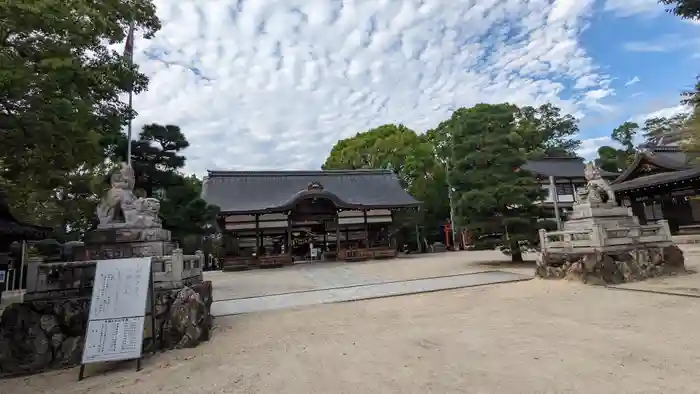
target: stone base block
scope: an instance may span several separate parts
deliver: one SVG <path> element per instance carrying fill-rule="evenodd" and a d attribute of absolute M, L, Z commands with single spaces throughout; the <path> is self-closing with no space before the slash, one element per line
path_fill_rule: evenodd
<path fill-rule="evenodd" d="M 83 246 L 74 255 L 77 260 L 103 260 L 124 258 L 137 257 L 163 256 L 172 254 L 175 247 L 175 243 L 168 241 L 135 241 L 133 242 L 107 243 L 99 244 L 92 244 Z"/>
<path fill-rule="evenodd" d="M 86 297 L 82 299 L 37 301 L 13 304 L 5 308 L 0 319 L 0 377 L 42 372 L 48 370 L 80 365 L 84 345 L 86 324 L 88 319 L 90 298 Z M 167 349 L 196 346 L 211 337 L 212 317 L 210 311 L 212 300 L 212 285 L 210 281 L 205 281 L 183 288 L 156 292 L 156 339 L 144 339 L 144 351 L 150 350 L 152 346 Z M 147 317 L 147 328 L 151 322 Z M 150 329 L 146 337 L 151 337 Z"/>
<path fill-rule="evenodd" d="M 541 256 L 537 264 L 535 275 L 540 278 L 551 279 L 565 279 L 579 281 L 584 283 L 601 285 L 625 283 L 644 280 L 650 278 L 681 273 L 685 272 L 684 258 L 683 251 L 675 245 L 662 247 L 641 248 L 623 251 L 583 254 L 548 256 Z"/>
<path fill-rule="evenodd" d="M 160 228 L 114 228 L 112 229 L 99 229 L 88 232 L 85 236 L 85 244 L 101 244 L 105 243 L 110 244 L 136 242 L 144 242 L 171 241 L 171 231 Z"/>

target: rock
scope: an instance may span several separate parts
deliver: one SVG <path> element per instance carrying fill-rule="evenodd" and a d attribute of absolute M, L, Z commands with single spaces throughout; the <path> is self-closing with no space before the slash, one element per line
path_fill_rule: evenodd
<path fill-rule="evenodd" d="M 685 261 L 683 252 L 677 245 L 673 245 L 664 248 L 662 252 L 664 260 L 665 265 L 671 267 L 680 269 L 685 270 L 684 260 Z"/>
<path fill-rule="evenodd" d="M 50 339 L 42 328 L 42 320 L 45 325 L 52 328 L 52 319 L 42 318 L 43 316 L 32 310 L 26 305 L 17 303 L 9 306 L 4 310 L 0 322 L 0 371 L 4 373 L 24 373 L 41 371 L 47 368 L 53 360 L 53 350 Z"/>
<path fill-rule="evenodd" d="M 569 280 L 576 280 L 591 284 L 615 284 L 638 281 L 663 275 L 674 275 L 680 272 L 684 272 L 684 258 L 682 250 L 676 246 L 670 246 L 662 249 L 657 247 L 642 248 L 628 251 L 611 252 L 570 256 L 566 256 L 561 264 L 561 256 L 556 260 L 547 255 L 536 268 L 536 276 L 546 278 L 560 278 L 564 277 Z"/>
<path fill-rule="evenodd" d="M 77 365 L 81 362 L 84 345 L 84 337 L 69 337 L 63 341 L 61 349 L 61 359 L 57 361 L 63 366 Z"/>
<path fill-rule="evenodd" d="M 166 346 L 177 348 L 192 347 L 196 346 L 200 343 L 209 339 L 212 322 L 210 311 L 210 307 L 212 302 L 212 289 L 210 280 L 198 284 L 192 287 L 186 287 L 178 291 L 177 295 L 169 309 L 170 311 L 168 318 L 161 328 L 162 336 Z"/>

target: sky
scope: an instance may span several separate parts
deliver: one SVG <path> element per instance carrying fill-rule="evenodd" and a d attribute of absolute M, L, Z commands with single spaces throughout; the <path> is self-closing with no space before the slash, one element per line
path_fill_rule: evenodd
<path fill-rule="evenodd" d="M 519 105 L 539 105 L 550 102 L 580 119 L 581 156 L 591 159 L 600 145 L 610 145 L 609 133 L 618 125 L 628 120 L 641 121 L 647 116 L 672 115 L 684 109 L 679 105 L 680 92 L 692 88 L 700 68 L 700 25 L 669 15 L 655 0 L 369 0 L 155 0 L 164 28 L 151 41 L 136 37 L 135 60 L 150 79 L 149 90 L 134 97 L 134 107 L 139 114 L 134 123 L 135 130 L 148 123 L 178 124 L 190 142 L 185 171 L 205 175 L 207 170 L 319 169 L 336 141 L 387 123 L 399 123 L 423 133 L 450 117 L 452 110 L 477 104 L 508 102 Z"/>

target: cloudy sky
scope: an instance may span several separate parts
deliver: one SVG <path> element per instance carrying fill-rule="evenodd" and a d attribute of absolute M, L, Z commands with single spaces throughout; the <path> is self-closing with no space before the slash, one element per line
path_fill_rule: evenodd
<path fill-rule="evenodd" d="M 691 87 L 700 68 L 700 26 L 666 14 L 654 0 L 177 0 L 155 0 L 164 27 L 153 40 L 136 39 L 135 60 L 151 79 L 149 91 L 135 97 L 134 105 L 139 114 L 135 126 L 151 122 L 180 125 L 189 140 L 187 171 L 204 175 L 206 169 L 319 169 L 335 141 L 386 123 L 402 123 L 422 133 L 435 126 L 457 108 L 482 102 L 536 105 L 550 102 L 581 118 L 582 156 L 591 157 L 599 145 L 607 143 L 611 129 L 628 119 L 640 119 L 649 114 L 672 114 L 678 107 L 679 93 Z"/>

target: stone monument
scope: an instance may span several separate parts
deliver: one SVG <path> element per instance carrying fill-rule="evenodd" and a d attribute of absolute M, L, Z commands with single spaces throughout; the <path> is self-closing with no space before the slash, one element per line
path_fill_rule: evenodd
<path fill-rule="evenodd" d="M 171 238 L 170 231 L 163 229 L 159 216 L 160 202 L 154 198 L 137 198 L 133 192 L 135 181 L 134 171 L 128 164 L 122 163 L 120 169 L 110 176 L 110 188 L 100 202 L 96 210 L 99 224 L 97 229 L 86 234 L 83 260 L 89 260 L 170 255 L 175 248 Z"/>
<path fill-rule="evenodd" d="M 36 372 L 80 364 L 85 338 L 85 332 L 97 261 L 133 257 L 150 257 L 154 283 L 155 309 L 146 311 L 154 314 L 156 326 L 150 324 L 150 319 L 146 320 L 145 335 L 147 340 L 143 347 L 155 346 L 164 349 L 195 346 L 209 339 L 212 322 L 210 308 L 212 301 L 212 283 L 203 279 L 204 254 L 198 250 L 194 255 L 184 255 L 182 250 L 176 249 L 169 231 L 164 229 L 158 216 L 160 204 L 156 198 L 136 198 L 133 191 L 135 181 L 133 169 L 128 164 L 123 164 L 110 178 L 110 187 L 97 208 L 99 228 L 86 234 L 83 250 L 75 250 L 73 262 L 45 262 L 41 255 L 31 258 L 27 267 L 27 286 L 22 303 L 12 304 L 4 310 L 0 319 L 0 376 Z"/>
<path fill-rule="evenodd" d="M 633 215 L 631 208 L 618 206 L 612 189 L 606 180 L 602 178 L 598 169 L 592 162 L 585 166 L 586 187 L 578 191 L 578 201 L 574 204 L 572 213 L 564 223 L 563 230 L 551 232 L 540 230 L 540 240 L 541 252 L 537 263 L 536 276 L 547 278 L 560 278 L 579 279 L 587 283 L 603 284 L 628 282 L 666 274 L 685 272 L 683 252 L 673 243 L 667 221 L 662 220 L 654 224 L 640 225 L 637 217 Z"/>

